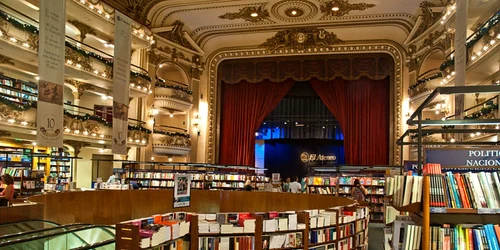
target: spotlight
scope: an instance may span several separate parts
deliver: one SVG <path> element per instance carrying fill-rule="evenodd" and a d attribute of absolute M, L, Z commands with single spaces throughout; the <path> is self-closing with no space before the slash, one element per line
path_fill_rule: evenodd
<path fill-rule="evenodd" d="M 251 17 L 258 17 L 258 13 L 254 12 L 255 13 L 251 13 Z"/>

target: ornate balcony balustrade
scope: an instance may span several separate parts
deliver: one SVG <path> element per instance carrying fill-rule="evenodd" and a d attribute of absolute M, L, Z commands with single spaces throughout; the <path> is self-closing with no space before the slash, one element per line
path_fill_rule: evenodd
<path fill-rule="evenodd" d="M 187 134 L 187 131 L 182 129 L 165 126 L 156 126 L 154 130 L 153 137 L 153 152 L 158 155 L 169 155 L 167 156 L 176 155 L 187 155 L 191 150 L 191 139 L 189 134 Z"/>
<path fill-rule="evenodd" d="M 101 144 L 111 143 L 112 134 L 112 123 L 105 120 L 102 115 L 107 115 L 112 118 L 112 114 L 102 114 L 98 115 L 101 111 L 89 109 L 73 105 L 65 104 L 64 115 L 64 131 L 65 137 L 72 137 L 72 139 L 95 140 Z M 14 132 L 36 134 L 36 102 L 21 104 L 10 101 L 0 95 L 0 125 L 7 125 L 5 130 Z M 128 138 L 129 144 L 133 146 L 146 146 L 149 141 L 151 131 L 143 127 L 144 122 L 132 119 L 129 119 Z"/>
<path fill-rule="evenodd" d="M 188 111 L 192 108 L 193 104 L 193 100 L 192 93 L 193 93 L 190 89 L 183 87 L 172 81 L 167 82 L 161 79 L 155 84 L 155 99 L 154 106 L 160 110 L 166 110 L 171 113 L 178 112 L 184 112 Z"/>

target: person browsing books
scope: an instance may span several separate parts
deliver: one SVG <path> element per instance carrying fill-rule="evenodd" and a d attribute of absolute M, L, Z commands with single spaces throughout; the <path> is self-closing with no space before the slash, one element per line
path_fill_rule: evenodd
<path fill-rule="evenodd" d="M 286 181 L 283 185 L 283 192 L 290 192 L 290 178 L 286 178 Z"/>
<path fill-rule="evenodd" d="M 6 186 L 2 192 L 0 194 L 0 206 L 8 206 L 8 204 L 14 197 L 14 181 L 12 177 L 8 174 L 5 174 L 1 176 L 1 180 L 2 184 L 5 184 Z"/>
<path fill-rule="evenodd" d="M 354 182 L 354 187 L 352 188 L 351 193 L 352 199 L 356 200 L 357 201 L 365 201 L 365 195 L 367 194 L 367 190 L 361 185 L 359 179 L 355 179 Z"/>
<path fill-rule="evenodd" d="M 247 179 L 249 180 L 246 180 L 244 187 L 244 191 L 252 191 L 253 188 L 251 184 L 252 184 L 251 181 L 252 180 Z"/>
<path fill-rule="evenodd" d="M 298 183 L 299 179 L 298 177 L 293 177 L 294 181 L 291 183 L 290 184 L 290 192 L 293 193 L 301 193 L 302 191 L 302 187 L 300 183 L 299 182 Z"/>

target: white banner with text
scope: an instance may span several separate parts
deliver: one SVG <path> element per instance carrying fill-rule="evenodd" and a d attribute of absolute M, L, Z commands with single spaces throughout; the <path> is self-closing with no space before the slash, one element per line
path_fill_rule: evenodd
<path fill-rule="evenodd" d="M 39 14 L 39 42 L 38 73 L 39 79 L 38 90 L 37 113 L 37 134 L 36 139 L 37 145 L 62 148 L 63 146 L 63 98 L 65 59 L 65 42 L 66 0 L 41 0 Z"/>
<path fill-rule="evenodd" d="M 130 69 L 131 53 L 131 34 L 132 30 L 130 18 L 115 10 L 115 29 L 114 52 L 113 77 L 113 126 L 112 149 L 113 154 L 127 155 L 128 122 L 129 96 Z"/>

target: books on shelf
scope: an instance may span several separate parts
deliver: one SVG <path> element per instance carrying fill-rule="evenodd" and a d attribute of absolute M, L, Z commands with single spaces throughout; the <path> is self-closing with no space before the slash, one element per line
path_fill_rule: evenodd
<path fill-rule="evenodd" d="M 421 228 L 417 228 L 420 226 L 415 226 L 415 223 L 411 219 L 411 217 L 407 216 L 402 216 L 398 215 L 394 221 L 392 232 L 393 232 L 392 243 L 392 249 L 397 250 L 411 250 L 420 249 L 419 241 L 421 237 L 421 233 L 418 233 Z M 415 248 L 414 246 L 419 246 Z M 408 226 L 411 225 L 411 227 Z"/>
<path fill-rule="evenodd" d="M 293 248 L 301 248 L 302 246 L 302 242 L 303 236 L 302 232 L 292 232 L 290 233 L 280 234 L 276 234 L 264 235 L 263 238 L 263 249 L 272 249 Z M 268 242 L 268 246 L 265 245 L 266 241 Z"/>
<path fill-rule="evenodd" d="M 229 250 L 227 249 L 236 250 L 251 250 L 255 249 L 255 237 L 251 236 L 236 236 L 234 237 L 202 237 L 198 238 L 198 250 Z"/>
<path fill-rule="evenodd" d="M 467 249 L 475 250 L 478 249 L 488 249 L 492 250 L 496 249 L 500 249 L 500 226 L 497 224 L 475 225 L 477 224 L 463 224 L 453 225 L 445 224 L 441 226 L 431 226 L 430 231 L 430 249 L 436 249 L 449 250 L 460 249 L 458 250 Z"/>
<path fill-rule="evenodd" d="M 417 202 L 421 202 L 422 198 L 423 180 L 422 176 L 397 175 L 392 177 L 387 177 L 386 188 L 387 192 L 386 195 L 391 196 L 392 194 L 392 201 L 394 205 L 400 207 L 408 205 Z"/>

